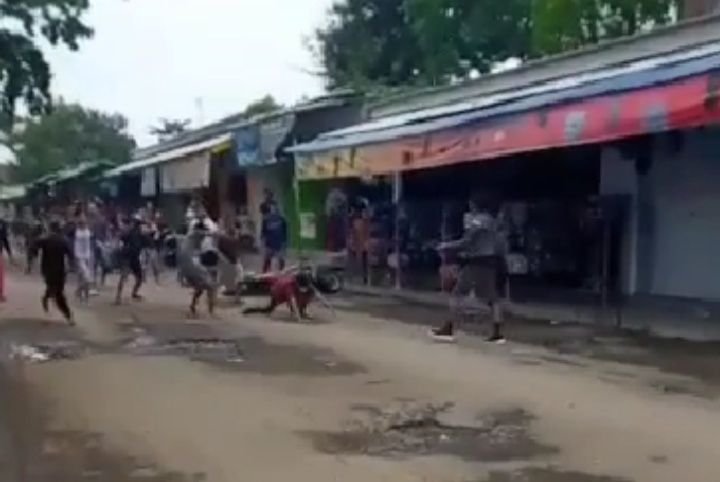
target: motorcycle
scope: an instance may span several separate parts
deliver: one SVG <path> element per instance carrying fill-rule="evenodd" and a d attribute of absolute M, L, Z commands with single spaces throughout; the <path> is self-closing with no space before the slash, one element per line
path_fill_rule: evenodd
<path fill-rule="evenodd" d="M 270 295 L 272 287 L 279 278 L 285 276 L 303 274 L 308 275 L 312 281 L 313 288 L 322 295 L 333 295 L 339 293 L 344 288 L 344 283 L 340 268 L 329 266 L 300 266 L 302 265 L 289 268 L 280 272 L 262 274 L 246 273 L 238 283 L 238 287 L 239 291 L 242 296 L 266 296 Z"/>

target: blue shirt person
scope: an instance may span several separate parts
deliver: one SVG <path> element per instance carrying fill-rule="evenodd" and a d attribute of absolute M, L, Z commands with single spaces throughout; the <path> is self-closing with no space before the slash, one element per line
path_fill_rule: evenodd
<path fill-rule="evenodd" d="M 283 270 L 285 266 L 285 251 L 287 247 L 288 235 L 287 222 L 280 212 L 276 204 L 270 204 L 268 213 L 263 217 L 261 234 L 264 250 L 264 255 L 263 272 L 268 272 L 271 268 L 273 259 L 278 258 L 279 270 Z"/>

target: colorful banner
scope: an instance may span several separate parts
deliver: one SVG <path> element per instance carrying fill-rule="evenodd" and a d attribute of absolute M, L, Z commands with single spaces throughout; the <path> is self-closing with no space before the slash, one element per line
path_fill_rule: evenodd
<path fill-rule="evenodd" d="M 591 98 L 584 101 L 552 106 L 531 112 L 481 121 L 463 126 L 386 143 L 347 148 L 299 157 L 297 171 L 299 179 L 322 179 L 384 175 L 394 172 L 437 167 L 463 162 L 486 160 L 512 154 L 568 146 L 606 142 L 639 135 L 720 123 L 720 71 L 688 78 L 665 85 L 617 94 Z"/>

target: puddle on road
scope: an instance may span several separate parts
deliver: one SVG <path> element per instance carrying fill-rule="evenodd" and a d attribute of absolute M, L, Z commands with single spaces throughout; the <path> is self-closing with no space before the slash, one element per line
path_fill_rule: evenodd
<path fill-rule="evenodd" d="M 473 462 L 503 462 L 528 459 L 558 453 L 557 448 L 535 442 L 529 431 L 533 416 L 522 410 L 494 412 L 481 417 L 476 426 L 460 426 L 443 423 L 441 414 L 453 407 L 447 404 L 439 407 L 429 406 L 418 408 L 406 407 L 392 412 L 371 406 L 356 407 L 356 411 L 366 412 L 366 420 L 356 420 L 349 422 L 344 430 L 336 432 L 307 431 L 300 434 L 311 441 L 318 452 L 334 455 L 361 455 L 383 457 L 396 457 L 442 455 L 452 455 Z"/>
<path fill-rule="evenodd" d="M 594 475 L 580 472 L 565 471 L 560 469 L 550 467 L 548 468 L 529 468 L 518 471 L 510 472 L 493 472 L 485 479 L 479 482 L 633 482 L 628 479 L 605 476 Z"/>
<path fill-rule="evenodd" d="M 283 345 L 271 344 L 258 337 L 237 338 L 222 336 L 223 327 L 209 324 L 181 322 L 142 324 L 136 322 L 117 325 L 124 334 L 118 341 L 104 344 L 92 343 L 80 337 L 81 332 L 61 323 L 53 323 L 32 319 L 5 320 L 0 326 L 0 360 L 19 360 L 31 363 L 44 363 L 78 359 L 93 354 L 116 354 L 136 356 L 176 356 L 207 364 L 216 368 L 268 375 L 334 376 L 359 374 L 366 371 L 362 366 L 344 359 L 331 350 L 304 346 Z"/>
<path fill-rule="evenodd" d="M 0 480 L 10 482 L 68 482 L 73 481 L 114 482 L 199 482 L 205 479 L 200 473 L 189 475 L 167 470 L 149 462 L 108 450 L 101 435 L 81 432 L 61 431 L 49 429 L 49 418 L 50 408 L 22 379 L 19 374 L 13 375 L 0 366 Z"/>
<path fill-rule="evenodd" d="M 352 375 L 366 372 L 361 365 L 345 360 L 331 350 L 305 346 L 281 345 L 269 343 L 258 337 L 234 338 L 230 337 L 218 337 L 216 329 L 212 326 L 195 323 L 165 323 L 148 325 L 128 325 L 124 327 L 134 333 L 133 337 L 124 343 L 124 350 L 135 355 L 164 356 L 180 356 L 219 368 L 251 373 L 277 376 L 288 375 L 321 376 Z"/>

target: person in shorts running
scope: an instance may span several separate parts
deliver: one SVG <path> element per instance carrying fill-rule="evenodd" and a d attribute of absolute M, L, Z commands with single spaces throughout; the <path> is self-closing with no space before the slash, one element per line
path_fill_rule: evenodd
<path fill-rule="evenodd" d="M 118 305 L 122 303 L 122 297 L 124 286 L 131 273 L 134 279 L 134 284 L 131 296 L 133 301 L 142 301 L 139 291 L 143 282 L 143 273 L 141 261 L 141 255 L 144 248 L 147 244 L 146 238 L 142 231 L 142 222 L 138 217 L 125 224 L 125 231 L 121 236 L 121 246 L 119 255 L 120 259 L 120 279 L 117 288 L 116 297 L 115 301 Z"/>

